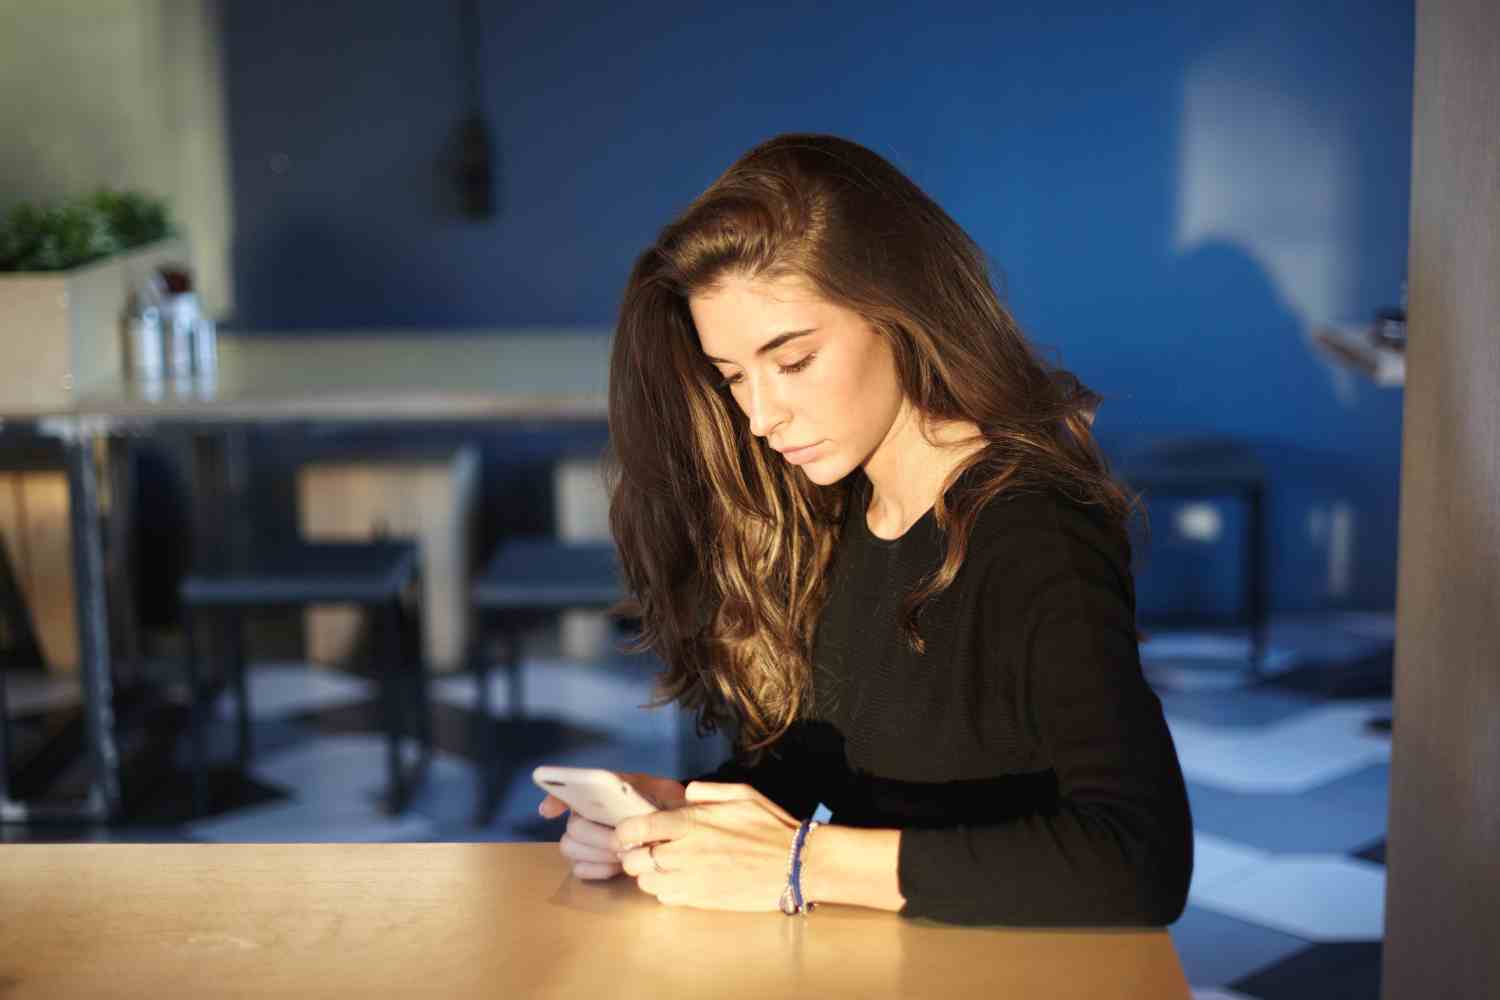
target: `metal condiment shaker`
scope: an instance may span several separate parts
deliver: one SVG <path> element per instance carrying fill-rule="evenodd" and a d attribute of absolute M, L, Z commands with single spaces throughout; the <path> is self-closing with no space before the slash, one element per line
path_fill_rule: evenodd
<path fill-rule="evenodd" d="M 137 380 L 157 380 L 162 377 L 164 368 L 163 335 L 159 311 L 156 307 L 147 305 L 134 309 L 125 317 L 125 370 Z"/>
<path fill-rule="evenodd" d="M 211 377 L 216 373 L 217 365 L 216 323 L 208 317 L 200 315 L 194 323 L 192 345 L 194 372 L 200 376 Z"/>
<path fill-rule="evenodd" d="M 183 292 L 172 296 L 166 301 L 167 319 L 167 368 L 175 376 L 185 376 L 193 373 L 194 339 L 194 327 L 200 315 L 196 295 L 191 292 Z"/>

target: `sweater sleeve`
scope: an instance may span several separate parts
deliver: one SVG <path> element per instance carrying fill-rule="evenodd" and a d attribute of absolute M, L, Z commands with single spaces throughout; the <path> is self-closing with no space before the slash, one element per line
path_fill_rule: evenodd
<path fill-rule="evenodd" d="M 1018 699 L 1025 722 L 1058 777 L 1057 810 L 1024 816 L 995 825 L 903 830 L 900 844 L 897 880 L 907 902 L 901 914 L 953 922 L 1040 926 L 1164 926 L 1176 920 L 1185 908 L 1193 861 L 1192 827 L 1184 780 L 1159 700 L 1144 680 L 1139 663 L 1127 549 L 1080 512 L 1056 509 L 1016 550 L 1001 553 L 986 574 L 981 600 L 995 627 L 988 635 L 995 654 L 1016 660 Z"/>

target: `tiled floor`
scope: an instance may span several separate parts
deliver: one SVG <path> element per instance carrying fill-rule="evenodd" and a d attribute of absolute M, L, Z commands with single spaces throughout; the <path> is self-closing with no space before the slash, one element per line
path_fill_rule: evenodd
<path fill-rule="evenodd" d="M 1148 674 L 1158 686 L 1188 782 L 1197 835 L 1195 873 L 1187 913 L 1170 929 L 1198 998 L 1373 998 L 1378 996 L 1390 738 L 1377 721 L 1389 717 L 1389 619 L 1365 615 L 1277 621 L 1271 635 L 1267 680 L 1235 690 L 1216 680 L 1243 648 L 1232 641 L 1154 637 L 1144 650 Z M 385 767 L 372 685 L 362 677 L 293 663 L 258 663 L 252 673 L 256 752 L 249 782 L 217 770 L 213 814 L 196 820 L 185 815 L 181 709 L 168 706 L 141 724 L 135 773 L 126 775 L 133 819 L 110 829 L 0 827 L 0 840 L 54 839 L 232 841 L 534 840 L 555 838 L 559 829 L 537 818 L 529 770 L 542 761 L 674 774 L 697 768 L 679 762 L 678 719 L 672 710 L 645 711 L 650 676 L 640 660 L 586 666 L 546 654 L 545 645 L 524 665 L 528 723 L 505 737 L 508 781 L 493 823 L 473 826 L 476 783 L 471 750 L 474 690 L 469 678 L 442 678 L 434 684 L 435 752 L 425 783 L 405 816 L 388 818 L 377 807 Z M 77 697 L 67 686 L 12 674 L 10 705 L 23 761 L 25 744 L 59 732 Z M 212 747 L 219 760 L 229 757 L 233 728 L 228 703 L 221 699 Z M 76 763 L 52 776 L 49 795 L 83 780 Z M 498 675 L 492 679 L 491 706 L 498 713 L 508 709 L 505 685 Z M 17 793 L 36 793 L 34 773 L 16 775 Z M 702 761 L 721 752 L 712 745 L 689 748 Z"/>

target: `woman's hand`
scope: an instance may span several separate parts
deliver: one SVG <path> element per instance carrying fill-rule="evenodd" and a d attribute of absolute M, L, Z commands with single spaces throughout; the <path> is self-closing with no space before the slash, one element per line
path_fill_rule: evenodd
<path fill-rule="evenodd" d="M 574 875 L 582 879 L 607 879 L 620 874 L 622 869 L 616 848 L 613 829 L 573 814 L 569 819 L 560 843 L 561 852 L 572 862 Z M 676 808 L 684 803 L 684 786 L 674 779 L 637 773 L 619 772 L 620 776 L 648 798 L 661 804 L 664 809 Z M 554 819 L 569 811 L 566 802 L 548 794 L 538 807 L 539 814 L 548 819 Z"/>
<path fill-rule="evenodd" d="M 759 911 L 776 910 L 786 883 L 789 852 L 799 821 L 749 785 L 695 782 L 686 787 L 684 807 L 628 819 L 611 832 L 611 845 L 621 848 L 620 861 L 625 872 L 636 878 L 639 887 L 664 903 L 708 909 Z"/>

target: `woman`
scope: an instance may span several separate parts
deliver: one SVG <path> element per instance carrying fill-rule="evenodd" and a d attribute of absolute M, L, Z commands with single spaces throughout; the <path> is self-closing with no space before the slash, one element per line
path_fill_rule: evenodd
<path fill-rule="evenodd" d="M 849 141 L 817 135 L 781 135 L 744 154 L 639 256 L 624 295 L 611 366 L 612 526 L 645 645 L 665 661 L 660 696 L 696 711 L 704 730 L 726 723 L 738 734 L 736 758 L 697 782 L 631 774 L 641 791 L 675 807 L 607 829 L 573 814 L 560 844 L 579 878 L 630 875 L 663 902 L 695 907 L 800 912 L 804 901 L 855 904 L 955 922 L 1021 925 L 1168 925 L 1183 911 L 1192 867 L 1191 823 L 1181 770 L 1158 701 L 1139 670 L 1126 524 L 1133 501 L 1109 476 L 1089 428 L 1098 397 L 1040 360 L 992 291 L 980 250 L 943 210 L 883 158 Z M 828 826 L 803 823 L 822 802 L 833 814 Z M 538 811 L 555 818 L 567 808 L 549 795 Z"/>

